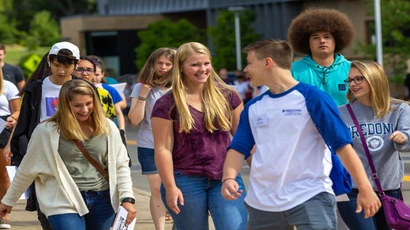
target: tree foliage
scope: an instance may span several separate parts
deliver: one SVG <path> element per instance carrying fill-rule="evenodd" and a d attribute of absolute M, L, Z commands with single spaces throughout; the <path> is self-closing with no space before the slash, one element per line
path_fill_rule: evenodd
<path fill-rule="evenodd" d="M 138 32 L 138 36 L 141 41 L 141 45 L 136 48 L 137 58 L 136 62 L 138 69 L 141 69 L 151 53 L 156 49 L 162 47 L 172 47 L 177 48 L 182 44 L 188 42 L 195 41 L 200 42 L 204 42 L 203 30 L 197 28 L 191 23 L 188 20 L 184 19 L 174 22 L 168 19 L 164 19 L 151 24 L 150 24 L 146 30 L 140 31 Z"/>
<path fill-rule="evenodd" d="M 214 46 L 215 50 L 215 55 L 213 58 L 213 65 L 215 69 L 218 69 L 224 67 L 230 70 L 236 70 L 236 54 L 235 31 L 235 27 L 234 23 L 235 17 L 233 12 L 225 10 L 221 10 L 216 20 L 216 25 L 208 28 L 208 35 L 212 38 L 212 42 Z M 241 45 L 243 46 L 249 44 L 258 40 L 262 38 L 262 35 L 255 33 L 252 24 L 256 18 L 256 12 L 249 10 L 244 10 L 240 15 L 240 29 Z M 245 55 L 241 53 L 242 57 L 242 66 L 245 66 L 246 60 Z"/>
<path fill-rule="evenodd" d="M 390 76 L 392 81 L 402 82 L 405 76 L 406 66 L 405 64 L 406 60 L 410 58 L 410 1 L 394 0 L 381 0 L 380 2 L 383 52 L 384 66 L 387 70 L 387 74 Z M 359 43 L 358 51 L 359 51 L 365 54 L 367 59 L 376 60 L 376 48 L 374 44 L 367 44 Z M 374 16 L 374 0 L 367 0 L 368 6 L 368 16 Z M 371 27 L 371 34 L 375 34 L 375 27 L 373 23 Z"/>
<path fill-rule="evenodd" d="M 33 19 L 30 23 L 30 34 L 36 38 L 41 46 L 50 46 L 59 41 L 61 38 L 59 30 L 59 25 L 56 20 L 53 19 L 48 11 L 40 11 L 35 14 Z"/>

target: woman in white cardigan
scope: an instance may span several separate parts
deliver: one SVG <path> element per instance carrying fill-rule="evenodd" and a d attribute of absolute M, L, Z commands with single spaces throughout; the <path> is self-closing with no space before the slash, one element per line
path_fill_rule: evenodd
<path fill-rule="evenodd" d="M 70 229 L 82 230 L 89 229 L 108 230 L 119 207 L 121 204 L 128 212 L 127 225 L 136 217 L 135 200 L 133 195 L 130 169 L 127 164 L 129 160 L 125 147 L 122 143 L 119 131 L 113 122 L 105 118 L 99 99 L 91 85 L 82 80 L 72 80 L 65 83 L 60 90 L 57 114 L 36 127 L 29 143 L 27 152 L 7 193 L 1 201 L 0 206 L 0 216 L 10 213 L 12 208 L 22 194 L 34 180 L 40 207 L 48 218 L 53 229 L 63 230 Z M 78 148 L 75 142 L 83 146 L 89 154 L 98 164 L 100 169 L 92 165 Z M 103 174 L 109 174 L 106 179 Z"/>

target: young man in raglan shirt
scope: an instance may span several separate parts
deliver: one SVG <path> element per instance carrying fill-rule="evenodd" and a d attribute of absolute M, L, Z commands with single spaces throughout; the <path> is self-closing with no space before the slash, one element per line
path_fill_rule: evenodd
<path fill-rule="evenodd" d="M 249 187 L 245 201 L 249 213 L 248 229 L 291 229 L 295 226 L 299 229 L 336 229 L 336 203 L 329 175 L 332 167 L 331 152 L 328 145 L 337 153 L 344 165 L 360 188 L 357 203 L 357 212 L 364 210 L 366 217 L 374 215 L 381 205 L 368 180 L 361 162 L 351 145 L 352 141 L 348 129 L 341 119 L 336 105 L 330 96 L 316 87 L 296 81 L 292 76 L 290 70 L 293 57 L 293 50 L 286 41 L 269 39 L 250 44 L 244 50 L 248 55 L 245 71 L 251 75 L 252 84 L 256 86 L 265 85 L 269 87 L 268 91 L 249 101 L 241 115 L 239 125 L 228 151 L 224 166 L 221 193 L 227 199 L 236 199 L 241 193 L 235 180 L 233 180 L 242 168 L 244 158 L 249 157 L 251 149 L 256 146 L 252 161 Z"/>
<path fill-rule="evenodd" d="M 80 58 L 79 50 L 77 46 L 68 42 L 60 42 L 53 45 L 49 51 L 48 62 L 52 74 L 41 79 L 32 82 L 25 87 L 19 118 L 11 136 L 10 143 L 6 147 L 4 152 L 6 152 L 6 148 L 10 148 L 12 154 L 11 165 L 19 166 L 26 152 L 28 143 L 32 133 L 38 123 L 52 116 L 56 111 L 60 89 L 64 83 L 74 78 L 72 74 Z M 27 202 L 26 210 L 31 211 L 37 210 L 39 220 L 43 229 L 51 229 L 47 218 L 39 209 L 33 184 L 30 188 L 30 197 Z M 8 150 L 7 153 L 10 154 Z"/>

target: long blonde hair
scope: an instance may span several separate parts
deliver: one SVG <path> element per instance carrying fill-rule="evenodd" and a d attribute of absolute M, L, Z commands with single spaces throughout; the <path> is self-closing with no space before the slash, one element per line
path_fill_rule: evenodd
<path fill-rule="evenodd" d="M 78 140 L 83 141 L 89 139 L 82 130 L 80 125 L 77 120 L 71 108 L 70 103 L 75 95 L 87 95 L 93 97 L 93 111 L 90 116 L 94 129 L 93 136 L 98 136 L 102 134 L 110 135 L 111 129 L 103 110 L 99 99 L 94 88 L 90 84 L 83 80 L 78 79 L 74 79 L 64 83 L 61 89 L 59 94 L 58 109 L 56 113 L 50 118 L 46 121 L 52 121 L 57 123 L 60 133 L 63 138 L 67 140 Z"/>
<path fill-rule="evenodd" d="M 207 80 L 202 91 L 202 98 L 204 105 L 204 118 L 205 128 L 210 132 L 220 129 L 224 131 L 229 131 L 231 128 L 232 112 L 232 108 L 226 98 L 228 94 L 235 93 L 230 87 L 226 85 L 213 69 L 212 70 L 210 76 Z M 195 42 L 190 42 L 181 45 L 177 51 L 172 72 L 172 91 L 175 102 L 175 106 L 179 115 L 179 121 L 180 123 L 179 132 L 189 133 L 192 128 L 195 128 L 195 122 L 189 110 L 189 106 L 187 100 L 188 97 L 184 83 L 184 77 L 182 72 L 183 64 L 192 54 L 197 53 L 207 55 L 211 60 L 211 56 L 209 51 L 203 44 Z"/>
<path fill-rule="evenodd" d="M 388 78 L 383 69 L 378 63 L 374 62 L 368 62 L 352 61 L 351 68 L 356 68 L 363 76 L 367 81 L 369 85 L 370 89 L 369 95 L 375 116 L 377 118 L 382 118 L 390 111 L 391 105 L 391 99 Z M 349 88 L 346 96 L 349 102 L 354 102 L 356 99 Z"/>

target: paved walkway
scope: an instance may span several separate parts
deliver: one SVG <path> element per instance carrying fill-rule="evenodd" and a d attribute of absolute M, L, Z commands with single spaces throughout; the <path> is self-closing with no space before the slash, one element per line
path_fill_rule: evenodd
<path fill-rule="evenodd" d="M 37 220 L 36 212 L 28 212 L 24 210 L 25 206 L 25 201 L 19 201 L 16 206 L 12 210 L 10 217 L 11 225 L 13 230 L 40 230 L 42 229 Z M 136 198 L 136 202 L 135 206 L 137 207 L 137 222 L 134 230 L 155 230 L 154 225 L 151 218 L 149 208 L 149 198 L 150 194 L 144 191 L 140 190 L 134 189 L 134 194 Z M 172 230 L 172 222 L 167 220 L 166 225 L 166 230 Z"/>

